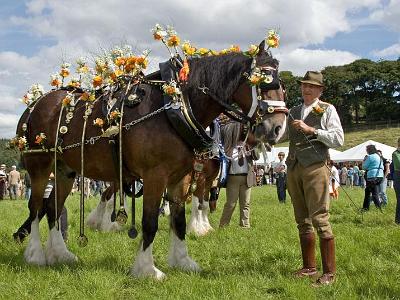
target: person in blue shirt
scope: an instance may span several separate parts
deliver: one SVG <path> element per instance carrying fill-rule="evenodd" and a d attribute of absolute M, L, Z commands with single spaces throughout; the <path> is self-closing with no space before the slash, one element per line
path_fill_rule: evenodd
<path fill-rule="evenodd" d="M 383 169 L 384 167 L 382 159 L 377 153 L 376 147 L 373 145 L 369 145 L 366 147 L 367 155 L 364 159 L 362 166 L 367 172 L 366 177 L 366 184 L 363 208 L 365 211 L 369 210 L 370 200 L 370 196 L 372 193 L 372 199 L 374 203 L 377 208 L 381 209 L 381 203 L 379 199 L 379 186 L 383 179 Z"/>

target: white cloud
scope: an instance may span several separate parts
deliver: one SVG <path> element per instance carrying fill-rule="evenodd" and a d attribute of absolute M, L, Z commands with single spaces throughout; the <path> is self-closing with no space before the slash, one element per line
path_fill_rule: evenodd
<path fill-rule="evenodd" d="M 381 24 L 390 28 L 395 31 L 400 33 L 400 21 L 399 23 L 400 15 L 400 1 L 396 0 L 390 0 L 388 4 L 384 6 L 382 6 L 371 14 L 369 18 L 373 22 L 375 22 Z"/>
<path fill-rule="evenodd" d="M 391 45 L 391 46 L 384 49 L 378 50 L 373 51 L 373 55 L 377 57 L 385 57 L 396 56 L 400 56 L 400 43 L 398 43 Z"/>
<path fill-rule="evenodd" d="M 15 136 L 15 133 L 18 121 L 20 117 L 20 115 L 14 114 L 8 113 L 10 114 L 0 112 L 0 137 L 5 138 L 10 138 Z"/>
<path fill-rule="evenodd" d="M 280 55 L 280 70 L 288 70 L 297 76 L 302 75 L 308 70 L 321 70 L 327 66 L 338 66 L 350 63 L 359 58 L 361 58 L 349 52 L 344 51 L 330 50 L 317 50 L 297 49 L 288 53 Z"/>
<path fill-rule="evenodd" d="M 375 19 L 369 22 L 383 22 L 387 18 L 395 28 L 396 18 L 391 19 L 390 10 L 397 11 L 397 6 L 394 0 L 387 6 L 383 6 L 380 0 L 310 0 L 306 1 L 290 0 L 205 0 L 201 1 L 171 0 L 167 1 L 153 0 L 142 1 L 136 0 L 98 0 L 94 1 L 66 0 L 55 1 L 45 0 L 32 0 L 26 3 L 26 11 L 19 16 L 12 16 L 6 20 L 1 20 L 1 28 L 5 30 L 21 29 L 39 41 L 43 38 L 54 42 L 52 46 L 42 46 L 39 51 L 30 57 L 19 54 L 17 49 L 12 52 L 0 52 L 0 112 L 22 112 L 24 107 L 16 100 L 23 95 L 32 83 L 40 83 L 46 87 L 50 74 L 57 70 L 62 60 L 72 62 L 79 56 L 92 55 L 101 48 L 109 48 L 113 45 L 127 42 L 139 50 L 152 49 L 150 70 L 156 70 L 159 60 L 168 58 L 166 50 L 157 42 L 152 39 L 150 29 L 157 23 L 173 25 L 179 33 L 182 39 L 189 39 L 198 46 L 219 49 L 225 48 L 233 44 L 239 44 L 243 49 L 252 43 L 259 43 L 263 38 L 267 29 L 278 28 L 281 36 L 281 48 L 272 51 L 281 59 L 281 69 L 290 70 L 295 74 L 302 75 L 306 69 L 321 69 L 328 65 L 338 65 L 350 62 L 359 57 L 345 51 L 327 50 L 304 50 L 311 45 L 320 45 L 328 38 L 333 37 L 339 32 L 352 31 L 356 23 L 352 15 L 362 10 L 372 11 Z"/>

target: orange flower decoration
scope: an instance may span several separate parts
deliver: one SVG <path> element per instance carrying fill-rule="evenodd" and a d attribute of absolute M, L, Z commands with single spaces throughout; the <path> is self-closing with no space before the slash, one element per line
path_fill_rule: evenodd
<path fill-rule="evenodd" d="M 98 87 L 102 85 L 103 81 L 102 77 L 98 75 L 94 77 L 93 80 L 92 85 L 93 83 L 93 87 Z"/>
<path fill-rule="evenodd" d="M 157 40 L 162 40 L 162 36 L 157 32 L 154 32 L 153 35 L 154 39 Z"/>
<path fill-rule="evenodd" d="M 35 140 L 35 144 L 42 145 L 43 145 L 46 139 L 46 135 L 43 133 L 38 134 L 40 135 L 36 135 Z"/>
<path fill-rule="evenodd" d="M 175 95 L 176 89 L 174 87 L 170 86 L 169 86 L 164 89 L 164 90 L 166 94 L 171 96 L 174 95 Z"/>
<path fill-rule="evenodd" d="M 117 58 L 116 58 L 114 62 L 116 66 L 120 67 L 126 64 L 127 60 L 127 59 L 123 57 L 119 57 Z"/>
<path fill-rule="evenodd" d="M 102 128 L 104 124 L 104 120 L 100 118 L 96 118 L 94 121 L 94 125 L 98 127 Z"/>
<path fill-rule="evenodd" d="M 136 63 L 139 67 L 140 67 L 144 69 L 146 69 L 148 64 L 148 59 L 147 61 L 146 57 L 142 56 L 138 57 L 137 56 Z"/>
<path fill-rule="evenodd" d="M 60 77 L 61 76 L 64 78 L 68 76 L 69 76 L 70 72 L 68 69 L 63 69 L 65 68 L 61 69 L 60 73 Z"/>
<path fill-rule="evenodd" d="M 50 86 L 54 86 L 57 87 L 61 85 L 61 81 L 57 78 L 53 79 L 52 79 L 50 83 L 52 85 Z"/>
<path fill-rule="evenodd" d="M 62 104 L 64 107 L 69 105 L 70 104 L 72 99 L 70 97 L 66 97 L 62 100 Z"/>
<path fill-rule="evenodd" d="M 120 119 L 121 115 L 121 113 L 117 110 L 115 110 L 111 112 L 109 116 L 111 122 L 112 121 L 116 121 Z"/>
<path fill-rule="evenodd" d="M 315 115 L 323 115 L 325 111 L 326 110 L 317 104 L 318 105 L 314 106 L 312 110 Z"/>
<path fill-rule="evenodd" d="M 167 42 L 167 45 L 170 47 L 178 46 L 180 43 L 180 38 L 178 36 L 174 35 L 170 36 Z"/>

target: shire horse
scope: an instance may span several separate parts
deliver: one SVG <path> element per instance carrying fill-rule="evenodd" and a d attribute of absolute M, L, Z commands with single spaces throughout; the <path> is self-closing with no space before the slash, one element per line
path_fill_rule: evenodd
<path fill-rule="evenodd" d="M 164 105 L 162 90 L 157 86 L 142 82 L 139 86 L 144 92 L 143 100 L 137 107 L 126 107 L 121 123 L 125 124 L 154 113 L 142 122 L 122 130 L 122 143 L 123 177 L 129 179 L 142 178 L 144 183 L 142 225 L 142 238 L 130 274 L 136 277 L 148 276 L 158 279 L 164 278 L 165 274 L 155 266 L 152 251 L 154 238 L 158 228 L 158 217 L 160 204 L 163 192 L 167 189 L 171 212 L 170 219 L 170 248 L 168 258 L 169 265 L 188 271 L 200 271 L 198 264 L 189 256 L 185 238 L 186 231 L 185 202 L 193 172 L 194 152 L 171 125 L 165 112 L 153 113 Z M 199 124 L 205 129 L 227 107 L 234 103 L 245 113 L 253 111 L 248 117 L 253 124 L 252 130 L 257 140 L 275 145 L 285 130 L 287 109 L 271 111 L 270 106 L 285 99 L 281 89 L 260 88 L 260 99 L 254 95 L 254 88 L 249 84 L 248 77 L 254 66 L 252 58 L 240 53 L 230 53 L 224 55 L 189 59 L 190 74 L 187 82 L 182 88 L 191 106 L 193 113 Z M 32 193 L 29 203 L 29 218 L 15 234 L 21 237 L 23 230 L 31 232 L 30 239 L 24 254 L 26 261 L 31 264 L 42 265 L 77 261 L 77 257 L 66 248 L 55 218 L 60 216 L 65 200 L 71 190 L 76 174 L 81 171 L 81 147 L 70 147 L 57 154 L 57 161 L 53 152 L 27 152 L 22 155 L 23 162 L 30 175 L 32 183 Z M 57 125 L 62 103 L 68 91 L 60 89 L 48 93 L 38 100 L 32 112 L 25 110 L 17 126 L 17 136 L 25 135 L 30 149 L 41 148 L 34 143 L 36 135 L 43 131 L 46 135 L 48 145 L 55 145 Z M 85 159 L 83 165 L 85 176 L 99 180 L 113 182 L 118 181 L 119 175 L 115 167 L 108 139 L 102 138 L 92 143 L 88 142 L 84 148 L 84 157 L 92 159 Z M 49 228 L 49 237 L 44 251 L 40 241 L 39 220 L 44 210 L 43 193 L 50 173 L 56 164 L 57 177 L 55 189 L 57 202 L 47 204 L 46 211 Z M 80 142 L 82 138 L 85 104 L 80 100 L 75 107 L 74 117 L 70 120 L 68 133 L 63 136 L 63 145 L 72 145 Z M 255 58 L 256 66 L 262 69 L 278 69 L 278 63 L 265 48 L 264 40 L 259 46 L 260 50 Z M 92 125 L 95 118 L 102 116 L 101 103 L 96 102 L 91 113 L 88 117 L 88 123 Z M 101 134 L 100 128 L 88 125 L 85 135 L 91 137 Z M 254 102 L 258 105 L 255 114 L 253 108 Z M 75 91 L 76 97 L 80 96 L 81 92 Z"/>

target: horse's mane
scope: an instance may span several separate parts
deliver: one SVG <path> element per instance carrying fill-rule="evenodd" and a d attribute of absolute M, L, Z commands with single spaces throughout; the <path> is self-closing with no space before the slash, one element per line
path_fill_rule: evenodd
<path fill-rule="evenodd" d="M 190 73 L 187 88 L 192 97 L 200 93 L 199 87 L 206 87 L 215 95 L 220 99 L 224 101 L 228 101 L 238 87 L 241 81 L 244 79 L 243 75 L 244 71 L 249 73 L 252 59 L 240 53 L 232 53 L 224 55 L 190 59 Z"/>
<path fill-rule="evenodd" d="M 223 141 L 225 153 L 229 156 L 232 156 L 233 149 L 238 143 L 240 139 L 241 133 L 241 124 L 237 122 L 229 122 L 221 128 L 221 136 Z"/>
<path fill-rule="evenodd" d="M 230 53 L 228 54 L 198 58 L 194 58 L 189 61 L 190 67 L 190 73 L 188 82 L 186 87 L 191 96 L 194 97 L 199 94 L 202 93 L 199 87 L 206 87 L 221 100 L 228 102 L 241 83 L 246 78 L 242 75 L 246 72 L 249 73 L 253 59 L 241 53 Z M 258 57 L 257 60 L 259 65 L 270 65 L 276 67 L 279 65 L 278 61 L 268 54 Z"/>

